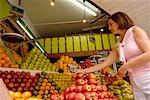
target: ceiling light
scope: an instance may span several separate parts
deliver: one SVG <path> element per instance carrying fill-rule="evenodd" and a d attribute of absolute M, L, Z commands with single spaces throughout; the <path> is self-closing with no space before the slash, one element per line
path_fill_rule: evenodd
<path fill-rule="evenodd" d="M 29 37 L 30 39 L 34 39 L 32 35 L 27 31 L 25 27 L 21 24 L 19 20 L 16 21 L 19 25 L 25 32 Z"/>
<path fill-rule="evenodd" d="M 96 15 L 98 14 L 91 9 L 86 6 L 85 7 L 85 8 L 84 7 L 84 4 L 77 0 L 67 0 L 79 7 L 83 9 L 84 9 L 86 10 L 85 11 L 94 16 L 98 16 Z"/>
<path fill-rule="evenodd" d="M 54 0 L 52 0 L 50 3 L 51 7 L 52 6 L 56 5 L 54 4 Z"/>
<path fill-rule="evenodd" d="M 82 19 L 84 20 L 81 22 L 86 23 L 87 22 L 86 19 Z"/>

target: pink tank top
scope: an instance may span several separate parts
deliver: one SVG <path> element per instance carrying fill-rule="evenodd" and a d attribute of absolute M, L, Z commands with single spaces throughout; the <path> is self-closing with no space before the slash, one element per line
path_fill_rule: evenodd
<path fill-rule="evenodd" d="M 135 26 L 132 27 L 128 29 L 122 42 L 121 43 L 117 43 L 117 48 L 119 55 L 119 60 L 125 62 L 127 62 L 135 58 L 143 53 L 138 46 L 134 38 L 133 29 Z M 146 71 L 150 71 L 150 63 L 147 63 L 145 64 L 143 66 L 131 67 L 128 69 L 129 76 L 131 73 L 133 76 L 141 74 L 145 72 Z"/>

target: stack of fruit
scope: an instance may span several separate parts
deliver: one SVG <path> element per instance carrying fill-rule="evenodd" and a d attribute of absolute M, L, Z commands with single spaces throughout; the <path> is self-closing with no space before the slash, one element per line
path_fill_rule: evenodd
<path fill-rule="evenodd" d="M 78 65 L 75 60 L 74 62 L 72 57 L 69 58 L 68 56 L 63 56 L 62 54 L 61 58 L 53 65 L 56 66 L 59 70 L 61 72 L 70 72 L 70 68 L 67 66 L 71 65 L 75 65 L 74 66 Z"/>
<path fill-rule="evenodd" d="M 81 68 L 83 69 L 88 68 L 92 66 L 93 66 L 93 65 L 90 60 L 91 59 L 87 59 L 81 63 L 80 64 Z"/>
<path fill-rule="evenodd" d="M 2 78 L 8 89 L 9 90 L 13 90 L 11 91 L 18 92 L 16 91 L 21 92 L 30 91 L 32 93 L 36 85 L 38 78 L 38 76 L 34 75 L 36 76 L 32 76 L 30 72 L 21 71 L 23 72 L 16 71 L 15 73 L 12 69 L 10 72 L 6 71 L 1 71 L 0 69 L 0 78 Z"/>
<path fill-rule="evenodd" d="M 33 95 L 38 97 L 38 98 L 46 100 L 50 98 L 50 94 L 53 93 L 58 94 L 60 89 L 55 83 L 55 82 L 51 80 L 46 72 L 42 72 L 39 79 L 38 78 L 38 82 L 36 86 L 35 85 L 35 90 L 33 91 Z"/>
<path fill-rule="evenodd" d="M 120 97 L 120 100 L 134 100 L 133 97 L 132 88 L 131 90 L 131 85 L 129 85 L 129 83 L 127 81 L 123 80 L 120 80 L 113 82 L 113 85 L 108 86 L 108 89 L 111 93 L 112 94 Z"/>
<path fill-rule="evenodd" d="M 47 57 L 42 53 L 41 52 L 37 47 L 34 47 L 30 52 L 25 59 L 24 63 L 20 65 L 22 66 L 19 66 L 23 69 L 28 69 L 37 70 L 52 71 L 57 71 L 56 68 L 54 68 L 50 62 L 49 58 L 48 60 Z"/>
<path fill-rule="evenodd" d="M 18 68 L 18 65 L 12 63 L 12 62 L 8 56 L 6 54 L 2 48 L 0 48 L 0 67 L 13 68 Z"/>
<path fill-rule="evenodd" d="M 109 91 L 107 91 L 107 87 L 103 85 L 101 85 L 99 84 L 99 80 L 97 80 L 94 74 L 90 73 L 91 74 L 82 75 L 84 74 L 79 74 L 75 75 L 75 73 L 72 78 L 73 78 L 74 82 L 74 85 L 70 85 L 72 86 L 66 88 L 63 94 L 59 95 L 53 94 L 51 96 L 51 100 L 100 100 L 102 99 L 105 100 L 103 99 L 107 100 L 105 99 L 114 100 L 115 98 L 115 97 L 111 95 Z"/>
<path fill-rule="evenodd" d="M 49 79 L 55 82 L 57 86 L 58 85 L 60 87 L 60 91 L 63 91 L 66 87 L 70 85 L 70 83 L 72 80 L 72 74 L 62 73 L 53 73 L 51 74 L 52 73 L 48 74 Z"/>
<path fill-rule="evenodd" d="M 31 92 L 27 91 L 22 93 L 21 92 L 17 92 L 9 91 L 10 97 L 11 95 L 12 100 L 41 100 L 41 99 L 34 97 L 33 98 Z"/>

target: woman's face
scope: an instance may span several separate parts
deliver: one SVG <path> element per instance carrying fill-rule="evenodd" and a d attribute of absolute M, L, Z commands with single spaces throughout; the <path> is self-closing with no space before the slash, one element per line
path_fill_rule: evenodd
<path fill-rule="evenodd" d="M 108 22 L 109 29 L 113 34 L 117 34 L 118 33 L 118 29 L 119 25 L 111 19 L 109 19 Z"/>

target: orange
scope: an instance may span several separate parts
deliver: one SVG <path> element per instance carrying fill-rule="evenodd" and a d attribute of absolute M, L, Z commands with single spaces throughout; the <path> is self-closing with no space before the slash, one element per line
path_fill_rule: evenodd
<path fill-rule="evenodd" d="M 44 82 L 43 81 L 42 86 L 46 86 L 46 82 Z"/>
<path fill-rule="evenodd" d="M 45 87 L 44 86 L 40 86 L 40 90 L 45 90 Z"/>
<path fill-rule="evenodd" d="M 48 81 L 49 80 L 45 79 L 42 81 L 47 83 Z"/>
<path fill-rule="evenodd" d="M 42 96 L 41 95 L 37 95 L 37 98 L 42 99 Z"/>
<path fill-rule="evenodd" d="M 53 86 L 50 87 L 52 91 L 53 90 L 56 88 Z"/>
<path fill-rule="evenodd" d="M 51 83 L 47 83 L 47 86 L 51 86 Z"/>
<path fill-rule="evenodd" d="M 31 92 L 27 91 L 23 93 L 22 96 L 22 97 L 26 99 L 32 96 Z"/>
<path fill-rule="evenodd" d="M 59 92 L 57 90 L 53 90 L 55 91 L 53 92 L 57 94 Z"/>
<path fill-rule="evenodd" d="M 46 90 L 50 90 L 50 86 L 46 86 L 46 88 L 45 86 Z"/>
<path fill-rule="evenodd" d="M 43 89 L 42 91 L 41 89 L 38 93 L 40 94 L 38 95 L 43 95 L 44 93 Z"/>

